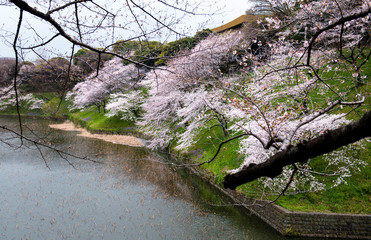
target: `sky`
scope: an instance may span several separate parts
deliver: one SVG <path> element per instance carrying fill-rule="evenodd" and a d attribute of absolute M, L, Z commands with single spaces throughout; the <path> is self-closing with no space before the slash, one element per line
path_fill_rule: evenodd
<path fill-rule="evenodd" d="M 208 27 L 209 28 L 213 28 L 229 22 L 243 14 L 250 7 L 249 0 L 219 0 L 219 2 L 213 5 L 214 9 L 220 9 L 217 14 L 213 16 L 207 21 L 201 16 L 193 16 L 186 21 L 184 28 L 190 28 L 189 35 L 193 35 L 198 28 L 202 25 L 202 28 Z M 19 15 L 19 11 L 14 7 L 3 6 L 2 0 L 0 2 L 0 50 L 0 57 L 14 57 L 14 52 L 12 48 L 12 43 L 18 20 Z M 24 18 L 30 23 L 22 28 L 21 35 L 22 44 L 32 44 L 34 37 L 31 37 L 31 35 L 35 36 L 44 34 L 46 36 L 53 36 L 49 34 L 51 26 L 40 21 L 36 21 L 28 14 L 24 14 Z M 44 51 L 39 49 L 39 53 L 46 58 L 50 57 L 54 54 L 57 55 L 66 56 L 70 55 L 71 44 L 62 38 L 58 38 L 49 45 L 48 49 Z M 24 56 L 26 60 L 33 60 L 38 57 L 33 53 L 29 53 Z M 96 40 L 100 38 L 99 36 L 95 36 Z M 97 2 L 106 0 L 96 0 Z M 195 0 L 199 2 L 203 0 Z"/>

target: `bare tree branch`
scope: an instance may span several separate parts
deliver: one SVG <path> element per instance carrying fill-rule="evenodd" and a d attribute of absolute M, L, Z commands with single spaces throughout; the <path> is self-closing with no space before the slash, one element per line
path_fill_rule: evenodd
<path fill-rule="evenodd" d="M 23 16 L 23 11 L 21 8 L 20 13 L 19 20 L 18 22 L 16 34 L 14 38 L 13 47 L 13 48 L 15 55 L 15 63 L 14 80 L 13 85 L 15 94 L 16 102 L 16 109 L 18 117 L 20 131 L 21 137 L 21 143 L 23 143 L 22 140 L 23 130 L 22 126 L 22 122 L 20 113 L 20 109 L 19 102 L 17 84 L 18 68 L 18 64 L 19 60 L 18 58 L 17 41 L 19 36 L 20 30 L 22 24 Z"/>
<path fill-rule="evenodd" d="M 106 51 L 106 49 L 101 50 L 97 48 L 95 48 L 90 45 L 77 40 L 65 32 L 65 31 L 62 26 L 53 19 L 50 14 L 41 12 L 34 8 L 33 8 L 24 1 L 22 0 L 9 0 L 14 4 L 18 7 L 18 8 L 31 14 L 50 23 L 65 39 L 74 44 L 98 53 L 99 54 L 110 54 L 114 56 L 118 57 L 132 63 L 148 68 L 152 69 L 155 68 L 147 65 L 143 63 L 132 60 L 114 52 Z"/>
<path fill-rule="evenodd" d="M 23 50 L 33 49 L 43 46 L 47 45 L 49 43 L 57 37 L 60 36 L 60 33 L 58 33 L 56 34 L 48 40 L 47 41 L 37 45 L 29 47 L 22 47 Z"/>
<path fill-rule="evenodd" d="M 6 126 L 1 126 L 0 124 L 0 129 L 3 129 L 14 134 L 14 135 L 23 139 L 33 144 L 34 145 L 41 146 L 56 152 L 57 153 L 66 160 L 67 159 L 63 156 L 68 156 L 77 159 L 88 161 L 95 163 L 103 163 L 96 160 L 85 157 L 78 156 L 68 152 L 61 150 L 49 145 L 36 140 L 34 140 L 14 130 L 9 128 Z M 72 165 L 71 162 L 68 161 L 70 165 Z"/>
<path fill-rule="evenodd" d="M 207 161 L 202 162 L 197 164 L 190 164 L 186 166 L 201 166 L 207 163 L 210 163 L 215 160 L 216 157 L 218 156 L 221 149 L 223 145 L 229 142 L 242 137 L 245 136 L 249 135 L 248 133 L 245 133 L 238 135 L 230 138 L 221 142 L 219 145 L 217 150 L 213 157 Z"/>
<path fill-rule="evenodd" d="M 308 49 L 307 64 L 308 65 L 310 65 L 311 55 L 311 53 L 314 43 L 319 36 L 324 32 L 334 28 L 337 26 L 344 24 L 346 22 L 356 19 L 364 17 L 371 13 L 371 8 L 369 7 L 368 9 L 360 12 L 360 13 L 344 17 L 343 17 L 331 24 L 330 24 L 327 26 L 318 30 L 314 35 L 309 43 Z"/>
<path fill-rule="evenodd" d="M 174 29 L 169 27 L 169 26 L 165 24 L 157 18 L 147 11 L 147 10 L 140 6 L 132 0 L 130 0 L 130 1 L 133 5 L 137 7 L 142 11 L 153 19 L 161 25 L 180 36 L 184 36 L 185 35 L 178 32 Z"/>
<path fill-rule="evenodd" d="M 54 9 L 48 11 L 47 14 L 50 15 L 54 13 L 55 12 L 57 12 L 66 8 L 70 6 L 75 4 L 76 5 L 77 3 L 92 2 L 92 0 L 75 0 L 77 1 L 73 1 L 61 6 Z"/>

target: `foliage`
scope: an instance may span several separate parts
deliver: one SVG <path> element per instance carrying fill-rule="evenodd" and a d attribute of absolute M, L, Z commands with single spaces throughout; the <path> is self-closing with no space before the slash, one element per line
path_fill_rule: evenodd
<path fill-rule="evenodd" d="M 113 57 L 112 55 L 106 54 L 100 54 L 90 50 L 82 48 L 77 51 L 73 56 L 73 64 L 81 68 L 85 74 L 88 74 L 97 69 L 98 65 L 98 61 L 100 61 L 99 66 L 102 67 L 104 63 L 105 62 L 112 59 Z"/>
<path fill-rule="evenodd" d="M 113 46 L 113 52 L 120 54 L 127 55 L 133 54 L 131 53 L 134 52 L 139 48 L 140 42 L 138 41 L 130 40 L 132 41 L 118 40 Z"/>
<path fill-rule="evenodd" d="M 155 41 L 139 41 L 135 43 L 135 48 L 132 54 L 133 56 L 130 57 L 132 60 L 148 66 L 154 66 L 155 63 L 157 59 L 161 52 L 162 46 L 161 42 Z M 126 64 L 130 64 L 130 62 L 124 59 L 123 63 Z"/>
<path fill-rule="evenodd" d="M 179 53 L 183 51 L 192 49 L 194 47 L 202 40 L 208 37 L 212 32 L 210 29 L 205 29 L 203 30 L 198 32 L 192 37 L 185 37 L 175 41 L 170 42 L 164 45 L 161 52 L 160 57 L 164 57 L 156 61 L 155 65 L 156 65 L 160 66 L 165 64 L 167 59 L 177 55 Z"/>
<path fill-rule="evenodd" d="M 21 90 L 25 92 L 57 92 L 61 94 L 71 88 L 77 82 L 81 81 L 82 77 L 82 73 L 79 68 L 72 66 L 71 68 L 67 59 L 59 57 L 49 59 L 48 61 L 40 61 L 40 63 L 36 65 L 32 64 L 33 63 L 22 64 L 18 74 L 19 79 L 21 83 L 20 86 Z"/>
<path fill-rule="evenodd" d="M 113 51 L 117 53 L 122 54 L 129 59 L 144 65 L 153 66 L 161 52 L 162 46 L 161 42 L 155 41 L 142 40 L 136 41 L 132 40 L 130 41 L 118 40 L 113 46 Z M 123 62 L 124 65 L 131 64 L 132 62 L 128 60 L 124 59 Z"/>
<path fill-rule="evenodd" d="M 135 122 L 122 120 L 119 116 L 107 117 L 103 112 L 97 112 L 94 107 L 89 107 L 85 109 L 71 114 L 70 115 L 70 119 L 74 122 L 86 128 L 90 131 L 97 132 L 103 131 L 105 132 L 112 133 L 131 134 L 136 132 L 136 129 L 134 123 Z"/>
<path fill-rule="evenodd" d="M 61 100 L 59 97 L 55 97 L 50 100 L 42 105 L 42 112 L 45 117 L 52 118 L 64 118 L 69 112 L 66 105 L 67 105 L 65 101 L 64 100 L 61 104 Z"/>
<path fill-rule="evenodd" d="M 14 74 L 15 64 L 15 60 L 11 58 L 0 58 L 0 87 L 4 87 L 10 84 L 12 81 Z"/>
<path fill-rule="evenodd" d="M 155 41 L 133 41 L 135 40 L 128 41 L 120 40 L 116 42 L 113 46 L 113 51 L 116 53 L 122 54 L 126 56 L 133 60 L 144 64 L 148 66 L 160 65 L 164 65 L 167 58 L 174 56 L 178 53 L 184 50 L 188 50 L 193 48 L 198 42 L 204 39 L 211 34 L 211 29 L 204 29 L 204 30 L 197 32 L 194 37 L 185 37 L 180 39 L 163 45 L 159 42 Z M 124 60 L 123 63 L 126 64 L 130 64 L 130 61 Z M 164 57 L 160 59 L 159 57 Z"/>
<path fill-rule="evenodd" d="M 134 52 L 134 60 L 138 62 L 142 63 L 148 66 L 154 66 L 155 62 L 157 61 L 158 57 L 161 53 L 162 45 L 160 42 L 156 41 L 143 41 L 138 45 L 138 49 Z"/>

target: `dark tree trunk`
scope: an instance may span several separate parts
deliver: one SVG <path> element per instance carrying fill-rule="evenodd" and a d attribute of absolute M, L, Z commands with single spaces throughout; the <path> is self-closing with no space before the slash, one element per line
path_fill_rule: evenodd
<path fill-rule="evenodd" d="M 333 130 L 328 131 L 321 136 L 295 146 L 291 146 L 285 150 L 277 153 L 266 161 L 260 164 L 245 166 L 241 171 L 226 175 L 223 183 L 225 188 L 235 189 L 238 186 L 264 176 L 274 178 L 282 173 L 283 167 L 299 162 L 304 162 L 311 158 L 333 151 L 342 146 L 350 144 L 367 137 L 371 137 L 371 129 L 370 125 L 371 121 L 371 111 L 369 111 L 359 120 Z"/>

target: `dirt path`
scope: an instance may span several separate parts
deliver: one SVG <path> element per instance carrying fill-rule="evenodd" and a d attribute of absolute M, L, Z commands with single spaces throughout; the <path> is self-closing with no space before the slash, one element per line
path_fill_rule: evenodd
<path fill-rule="evenodd" d="M 101 139 L 108 142 L 136 147 L 144 147 L 144 143 L 137 138 L 132 136 L 119 135 L 99 134 L 97 134 L 89 133 L 86 129 L 78 127 L 75 127 L 73 123 L 69 121 L 67 121 L 61 124 L 50 124 L 49 127 L 51 128 L 68 131 L 77 131 L 80 133 L 76 136 L 88 137 L 89 138 Z"/>

